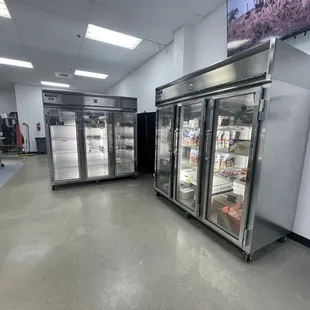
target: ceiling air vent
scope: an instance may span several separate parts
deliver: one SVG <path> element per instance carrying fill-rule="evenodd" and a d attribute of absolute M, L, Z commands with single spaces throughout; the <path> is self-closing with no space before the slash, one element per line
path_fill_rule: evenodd
<path fill-rule="evenodd" d="M 71 74 L 61 72 L 57 72 L 55 73 L 56 77 L 60 78 L 71 79 L 73 78 L 73 75 Z"/>

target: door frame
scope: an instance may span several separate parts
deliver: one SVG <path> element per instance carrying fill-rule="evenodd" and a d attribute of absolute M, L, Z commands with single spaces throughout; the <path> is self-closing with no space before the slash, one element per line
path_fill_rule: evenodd
<path fill-rule="evenodd" d="M 174 133 L 176 118 L 176 107 L 174 103 L 172 104 L 168 104 L 164 106 L 160 107 L 157 107 L 156 111 L 155 134 L 155 164 L 154 173 L 155 171 L 154 189 L 163 196 L 169 199 L 169 200 L 173 200 L 173 196 L 172 191 L 173 191 L 174 165 L 174 155 L 173 157 L 174 140 L 175 138 Z M 163 110 L 166 109 L 172 109 L 171 126 L 170 131 L 171 135 L 171 139 L 169 148 L 170 168 L 170 172 L 169 185 L 170 183 L 168 194 L 163 191 L 159 188 L 157 186 L 157 180 L 158 162 L 159 157 L 158 159 L 159 132 L 159 128 L 158 124 L 159 120 L 158 112 Z"/>
<path fill-rule="evenodd" d="M 94 110 L 88 109 L 90 110 L 83 110 L 82 113 L 81 126 L 82 124 L 81 137 L 81 141 L 80 145 L 81 145 L 82 160 L 83 164 L 82 167 L 84 178 L 83 180 L 88 181 L 92 181 L 108 179 L 113 178 L 114 176 L 113 168 L 112 163 L 113 157 L 113 153 L 111 148 L 113 144 L 113 140 L 111 140 L 111 133 L 110 133 L 112 129 L 111 125 L 113 124 L 112 112 L 108 110 Z M 107 117 L 107 130 L 108 152 L 108 159 L 109 175 L 107 176 L 88 177 L 88 172 L 87 155 L 85 139 L 86 134 L 86 130 L 84 116 L 88 115 L 88 113 L 95 114 L 99 116 L 103 116 L 104 113 Z"/>
<path fill-rule="evenodd" d="M 112 116 L 112 148 L 113 152 L 112 161 L 111 167 L 112 167 L 114 172 L 113 175 L 114 178 L 130 176 L 135 175 L 137 175 L 137 113 L 131 111 L 122 110 L 118 111 L 113 111 Z M 127 173 L 117 174 L 116 165 L 116 133 L 115 135 L 116 121 L 115 116 L 118 115 L 123 115 L 121 114 L 131 115 L 133 116 L 133 120 L 134 138 L 133 136 L 134 144 L 134 171 L 132 172 Z"/>
<path fill-rule="evenodd" d="M 50 177 L 51 185 L 61 185 L 80 182 L 83 180 L 82 177 L 81 156 L 80 155 L 80 143 L 79 126 L 81 126 L 81 119 L 80 117 L 81 111 L 77 109 L 64 108 L 58 107 L 44 107 L 45 121 L 46 137 L 48 156 L 48 161 L 50 172 Z M 76 137 L 78 162 L 79 178 L 72 179 L 60 180 L 60 181 L 55 179 L 55 169 L 53 156 L 54 152 L 52 144 L 51 129 L 50 120 L 51 116 L 50 111 L 52 110 L 56 110 L 59 112 L 63 111 L 66 112 L 71 112 L 75 114 Z"/>
<path fill-rule="evenodd" d="M 248 227 L 248 215 L 251 207 L 250 203 L 251 199 L 251 191 L 254 178 L 254 170 L 256 158 L 256 151 L 258 142 L 259 124 L 260 123 L 258 118 L 260 110 L 260 103 L 263 97 L 263 86 L 241 90 L 226 92 L 225 94 L 210 96 L 208 98 L 210 107 L 214 111 L 210 111 L 212 114 L 212 120 L 210 117 L 211 124 L 207 125 L 211 131 L 208 131 L 209 139 L 207 138 L 205 142 L 205 149 L 210 148 L 210 156 L 205 156 L 205 167 L 208 167 L 204 177 L 205 179 L 205 184 L 203 201 L 202 206 L 203 210 L 201 220 L 205 224 L 236 245 L 241 248 L 244 246 L 245 238 L 245 231 Z M 214 170 L 213 170 L 215 158 L 216 126 L 217 122 L 216 105 L 223 99 L 245 95 L 249 95 L 250 94 L 254 94 L 254 102 L 257 106 L 253 115 L 253 124 L 251 138 L 251 144 L 248 162 L 248 169 L 246 186 L 245 190 L 244 205 L 246 206 L 243 210 L 242 214 L 239 238 L 235 238 L 229 231 L 213 223 L 207 219 L 207 214 L 208 210 L 211 206 L 213 175 Z"/>
<path fill-rule="evenodd" d="M 173 154 L 174 158 L 173 175 L 175 176 L 173 182 L 173 202 L 183 209 L 187 212 L 197 217 L 199 216 L 201 205 L 201 181 L 203 162 L 202 160 L 203 156 L 204 132 L 205 125 L 206 121 L 206 101 L 203 97 L 202 99 L 198 99 L 185 101 L 181 103 L 176 104 L 175 124 L 174 135 L 174 145 Z M 202 108 L 201 116 L 199 146 L 197 162 L 197 174 L 196 197 L 195 206 L 194 210 L 183 204 L 176 199 L 177 195 L 177 185 L 179 177 L 179 156 L 180 142 L 181 140 L 179 135 L 180 133 L 180 123 L 182 115 L 181 112 L 182 108 L 188 106 L 196 104 L 201 104 L 201 110 Z"/>

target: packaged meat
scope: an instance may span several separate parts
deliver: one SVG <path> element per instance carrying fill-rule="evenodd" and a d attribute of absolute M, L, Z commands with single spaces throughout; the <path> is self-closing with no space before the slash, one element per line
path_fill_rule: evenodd
<path fill-rule="evenodd" d="M 236 140 L 230 140 L 229 151 L 229 152 L 234 153 L 238 155 L 242 155 L 247 156 L 249 155 L 250 146 L 251 142 L 250 141 Z"/>
<path fill-rule="evenodd" d="M 223 148 L 228 150 L 229 146 L 230 137 L 230 133 L 229 131 L 225 131 L 223 137 Z"/>
<path fill-rule="evenodd" d="M 195 166 L 197 166 L 198 150 L 194 149 L 191 149 L 190 154 L 190 165 Z"/>
<path fill-rule="evenodd" d="M 215 170 L 219 170 L 220 169 L 221 161 L 221 155 L 218 153 L 216 153 L 215 158 L 214 168 Z"/>

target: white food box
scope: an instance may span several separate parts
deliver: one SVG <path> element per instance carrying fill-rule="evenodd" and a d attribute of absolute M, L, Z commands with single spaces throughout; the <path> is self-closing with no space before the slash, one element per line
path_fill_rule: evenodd
<path fill-rule="evenodd" d="M 180 191 L 180 198 L 183 199 L 189 199 L 193 198 L 195 194 L 195 190 L 191 188 L 181 188 Z"/>
<path fill-rule="evenodd" d="M 245 187 L 246 183 L 244 182 L 242 182 L 238 180 L 237 180 L 233 182 L 233 191 L 235 194 L 242 195 L 244 198 L 245 192 Z"/>

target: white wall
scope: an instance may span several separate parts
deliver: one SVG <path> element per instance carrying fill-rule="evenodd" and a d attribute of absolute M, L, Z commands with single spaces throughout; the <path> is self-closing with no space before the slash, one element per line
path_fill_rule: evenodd
<path fill-rule="evenodd" d="M 113 94 L 121 96 L 129 96 L 138 98 L 138 112 L 144 112 L 145 110 L 148 112 L 155 111 L 155 107 L 154 103 L 155 99 L 155 88 L 160 85 L 167 83 L 175 79 L 175 73 L 173 69 L 174 55 L 173 50 L 174 48 L 172 43 L 152 58 L 134 72 L 124 79 L 110 90 L 108 94 Z"/>
<path fill-rule="evenodd" d="M 124 96 L 138 97 L 138 112 L 148 111 L 149 112 L 155 111 L 155 88 L 170 82 L 183 75 L 205 67 L 224 59 L 226 56 L 226 38 L 227 34 L 226 25 L 226 4 L 222 4 L 219 8 L 209 15 L 202 21 L 190 29 L 187 28 L 176 31 L 175 36 L 175 41 L 131 74 L 109 90 L 109 94 Z"/>
<path fill-rule="evenodd" d="M 16 104 L 15 93 L 10 91 L 0 91 L 0 114 L 3 113 L 17 112 L 17 108 Z"/>
<path fill-rule="evenodd" d="M 227 38 L 226 15 L 226 4 L 222 4 L 219 8 L 209 15 L 202 21 L 195 26 L 192 33 L 193 37 L 192 53 L 191 54 L 192 64 L 191 71 L 194 71 L 205 68 L 208 66 L 223 60 L 227 57 Z"/>
<path fill-rule="evenodd" d="M 15 92 L 17 108 L 18 115 L 20 124 L 25 123 L 29 124 L 29 129 L 30 151 L 35 152 L 37 151 L 35 139 L 37 137 L 45 137 L 44 117 L 43 110 L 41 87 L 34 86 L 20 85 L 15 85 Z M 41 131 L 37 131 L 36 124 L 40 122 L 41 126 Z"/>

